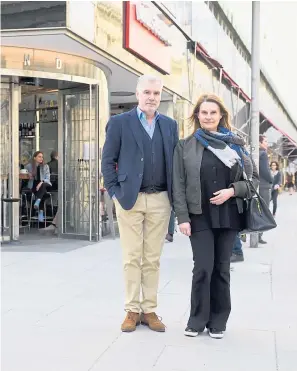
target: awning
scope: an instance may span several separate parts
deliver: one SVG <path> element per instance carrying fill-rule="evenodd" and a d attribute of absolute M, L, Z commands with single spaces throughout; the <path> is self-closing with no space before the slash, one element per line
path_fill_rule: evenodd
<path fill-rule="evenodd" d="M 259 113 L 262 115 L 266 122 L 272 126 L 284 136 L 287 138 L 288 142 L 289 142 L 296 147 L 297 147 L 297 145 L 296 141 L 293 140 L 295 139 L 293 139 L 279 127 L 265 116 L 262 112 Z"/>
<path fill-rule="evenodd" d="M 223 81 L 230 87 L 236 90 L 237 90 L 238 94 L 247 102 L 251 103 L 251 99 L 239 86 L 230 76 L 223 68 L 223 66 L 216 60 L 210 56 L 206 50 L 201 44 L 197 42 L 196 45 L 196 52 L 208 63 L 211 68 L 215 68 L 219 70 L 220 72 L 220 77 L 221 81 Z M 297 142 L 293 139 L 286 133 L 270 120 L 261 112 L 260 111 L 260 115 L 262 115 L 272 126 L 286 137 L 293 144 L 297 147 Z"/>

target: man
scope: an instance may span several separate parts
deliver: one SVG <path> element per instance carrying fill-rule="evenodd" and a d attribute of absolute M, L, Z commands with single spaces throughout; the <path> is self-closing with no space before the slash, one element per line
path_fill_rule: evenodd
<path fill-rule="evenodd" d="M 259 187 L 259 193 L 268 206 L 269 206 L 271 195 L 271 190 L 273 179 L 270 169 L 268 155 L 267 156 L 268 143 L 267 138 L 263 135 L 259 135 L 259 143 L 260 147 L 259 152 L 259 178 L 260 182 Z M 263 233 L 259 233 L 259 243 L 264 244 L 268 243 L 262 239 Z"/>
<path fill-rule="evenodd" d="M 50 170 L 52 187 L 51 190 L 53 191 L 57 191 L 58 189 L 58 152 L 56 151 L 52 151 L 50 155 L 51 159 L 51 160 L 48 164 Z"/>
<path fill-rule="evenodd" d="M 158 113 L 163 85 L 161 80 L 157 77 L 144 75 L 139 78 L 136 91 L 138 107 L 128 112 L 114 116 L 108 122 L 102 158 L 102 171 L 106 189 L 115 202 L 117 216 L 123 253 L 124 276 L 125 282 L 125 309 L 127 314 L 121 328 L 124 333 L 134 331 L 140 322 L 155 331 L 164 332 L 166 328 L 156 314 L 159 273 L 160 257 L 168 226 L 171 210 L 172 194 L 172 168 L 174 148 L 178 140 L 177 123 L 170 118 Z M 140 298 L 140 289 L 142 293 L 142 302 Z"/>
<path fill-rule="evenodd" d="M 52 151 L 50 155 L 52 161 L 48 162 L 48 165 L 50 169 L 50 173 L 58 174 L 58 152 L 56 151 Z"/>

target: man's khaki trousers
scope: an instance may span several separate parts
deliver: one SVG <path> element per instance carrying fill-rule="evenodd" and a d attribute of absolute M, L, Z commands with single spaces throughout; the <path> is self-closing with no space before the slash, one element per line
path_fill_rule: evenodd
<path fill-rule="evenodd" d="M 159 279 L 159 274 L 160 258 L 168 227 L 171 209 L 167 191 L 153 194 L 139 193 L 135 206 L 130 210 L 124 210 L 120 205 L 118 201 L 115 201 L 118 222 L 123 255 L 124 274 L 125 284 L 125 311 L 149 313 L 156 311 L 157 303 L 157 295 Z M 142 289 L 142 301 L 140 301 L 140 289 Z"/>

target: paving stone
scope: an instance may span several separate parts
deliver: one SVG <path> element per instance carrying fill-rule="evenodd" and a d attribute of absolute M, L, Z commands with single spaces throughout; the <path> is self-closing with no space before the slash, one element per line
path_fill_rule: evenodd
<path fill-rule="evenodd" d="M 122 334 L 119 328 L 124 318 L 124 288 L 122 268 L 122 255 L 119 240 L 108 240 L 95 244 L 78 241 L 36 238 L 30 246 L 29 240 L 16 247 L 2 246 L 1 316 L 2 326 L 2 371 L 9 371 L 141 371 L 195 371 L 199 370 L 214 371 L 297 371 L 297 309 L 296 282 L 297 278 L 296 261 L 297 257 L 296 242 L 297 238 L 296 217 L 297 194 L 291 197 L 284 193 L 279 197 L 278 228 L 265 234 L 268 244 L 252 250 L 244 243 L 245 263 L 232 264 L 231 280 L 232 310 L 224 340 L 219 341 L 213 340 L 206 333 L 196 338 L 188 338 L 183 335 L 189 313 L 192 266 L 192 254 L 189 240 L 179 234 L 175 235 L 174 243 L 165 243 L 161 263 L 158 312 L 167 326 L 165 334 L 156 333 L 141 325 L 133 334 Z"/>

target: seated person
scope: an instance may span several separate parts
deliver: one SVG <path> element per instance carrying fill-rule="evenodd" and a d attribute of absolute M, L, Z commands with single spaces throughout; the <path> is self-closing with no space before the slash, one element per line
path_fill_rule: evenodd
<path fill-rule="evenodd" d="M 35 210 L 40 208 L 40 203 L 44 196 L 47 191 L 47 188 L 51 186 L 50 177 L 50 172 L 48 164 L 44 164 L 44 157 L 42 151 L 38 151 L 34 153 L 33 158 L 30 163 L 27 164 L 25 168 L 28 170 L 29 175 L 29 179 L 27 187 L 32 190 L 35 196 L 35 201 L 34 206 Z"/>
<path fill-rule="evenodd" d="M 50 171 L 51 176 L 52 190 L 54 191 L 58 190 L 58 152 L 56 151 L 52 151 L 50 155 L 51 159 L 51 160 L 48 164 Z"/>

